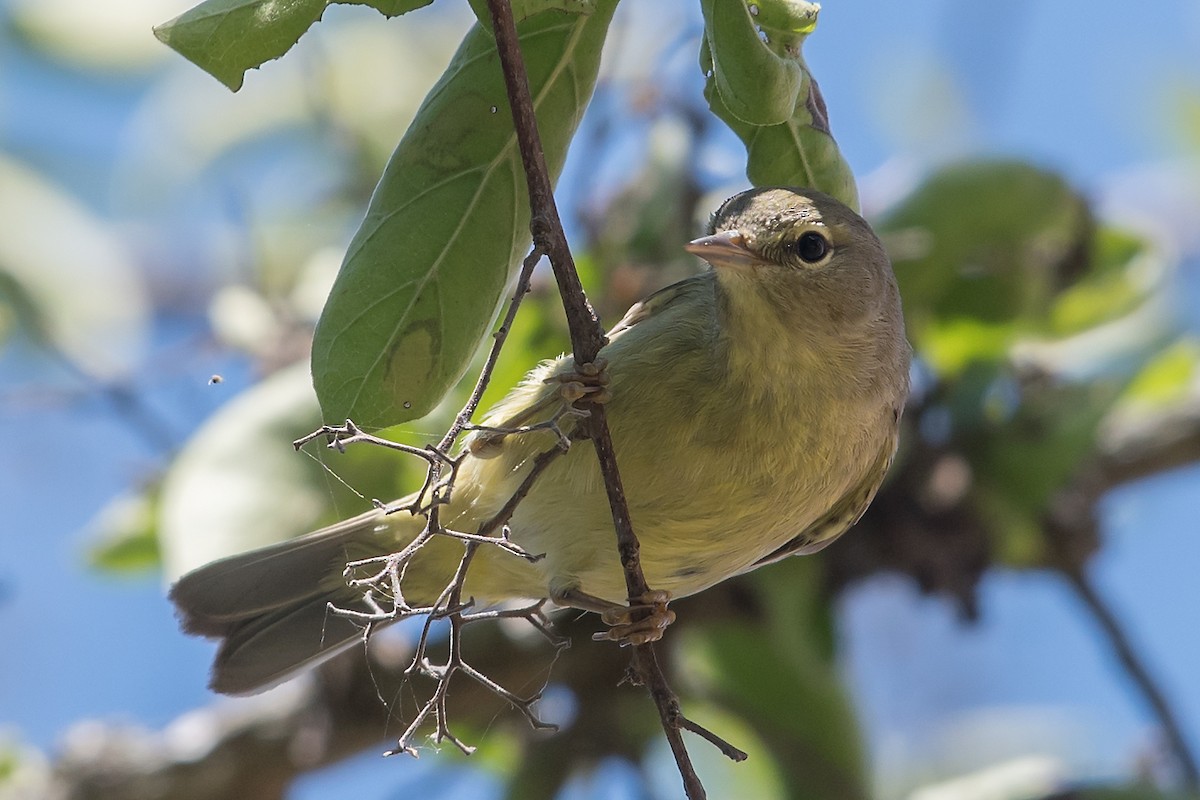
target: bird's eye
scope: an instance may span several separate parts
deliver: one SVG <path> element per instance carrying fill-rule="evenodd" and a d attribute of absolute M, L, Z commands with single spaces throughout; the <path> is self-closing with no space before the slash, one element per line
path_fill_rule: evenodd
<path fill-rule="evenodd" d="M 825 258 L 831 249 L 830 243 L 825 236 L 818 232 L 810 231 L 803 234 L 792 243 L 792 250 L 804 262 L 808 264 L 817 264 Z"/>

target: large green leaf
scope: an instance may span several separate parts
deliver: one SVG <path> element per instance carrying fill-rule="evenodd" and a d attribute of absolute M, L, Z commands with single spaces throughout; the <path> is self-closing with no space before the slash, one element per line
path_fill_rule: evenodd
<path fill-rule="evenodd" d="M 598 0 L 510 0 L 510 5 L 515 22 L 518 22 L 547 10 L 556 10 L 574 13 L 589 14 L 596 10 Z M 470 5 L 481 25 L 488 30 L 492 30 L 491 21 L 491 15 L 487 0 L 468 0 Z"/>
<path fill-rule="evenodd" d="M 327 421 L 351 418 L 364 427 L 386 426 L 425 415 L 462 375 L 496 311 L 499 300 L 529 242 L 527 190 L 492 35 L 477 25 L 468 35 L 440 81 L 433 88 L 392 157 L 374 193 L 365 220 L 352 241 L 316 331 L 312 359 L 313 381 Z M 548 11 L 525 20 L 519 30 L 548 166 L 556 177 L 593 88 L 604 38 L 617 0 L 604 0 L 590 16 Z"/>
<path fill-rule="evenodd" d="M 855 179 L 830 132 L 826 108 L 818 86 L 801 55 L 802 40 L 815 28 L 819 5 L 801 0 L 759 0 L 747 6 L 744 0 L 704 0 L 705 34 L 701 51 L 701 66 L 706 75 L 705 95 L 712 111 L 740 137 L 747 148 L 747 176 L 755 186 L 780 184 L 815 188 L 837 197 L 855 209 L 859 205 Z"/>
<path fill-rule="evenodd" d="M 434 0 L 207 0 L 153 30 L 157 38 L 212 75 L 235 92 L 242 87 L 245 72 L 284 55 L 312 25 L 319 20 L 331 2 L 372 6 L 387 16 L 396 16 L 429 4 Z"/>

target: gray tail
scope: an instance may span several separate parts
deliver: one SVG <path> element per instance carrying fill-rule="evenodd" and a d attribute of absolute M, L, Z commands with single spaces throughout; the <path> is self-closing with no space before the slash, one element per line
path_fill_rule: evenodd
<path fill-rule="evenodd" d="M 362 640 L 363 625 L 329 611 L 328 604 L 360 611 L 368 610 L 347 587 L 341 572 L 348 560 L 386 553 L 394 548 L 396 532 L 384 523 L 382 513 L 374 511 L 296 539 L 220 560 L 187 573 L 169 591 L 186 632 L 222 640 L 209 685 L 216 692 L 238 695 L 259 692 L 286 680 L 300 669 L 327 659 Z"/>

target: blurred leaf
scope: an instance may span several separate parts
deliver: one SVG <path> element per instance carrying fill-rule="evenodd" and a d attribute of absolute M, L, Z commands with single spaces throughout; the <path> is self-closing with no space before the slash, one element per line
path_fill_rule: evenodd
<path fill-rule="evenodd" d="M 93 568 L 114 573 L 136 573 L 155 569 L 162 563 L 157 536 L 157 523 L 161 486 L 156 484 L 138 493 L 119 497 L 104 507 L 94 525 L 95 535 L 88 547 L 87 558 Z"/>
<path fill-rule="evenodd" d="M 1057 336 L 1075 334 L 1133 311 L 1146 298 L 1149 291 L 1155 287 L 1144 280 L 1138 281 L 1133 274 L 1144 258 L 1150 257 L 1150 245 L 1142 236 L 1102 225 L 1096 231 L 1092 248 L 1090 271 L 1075 284 L 1065 289 L 1056 300 L 1051 311 L 1050 334 Z"/>
<path fill-rule="evenodd" d="M 1177 341 L 1149 361 L 1127 386 L 1121 398 L 1121 404 L 1135 404 L 1156 408 L 1166 407 L 1186 398 L 1196 380 L 1200 358 L 1200 343 L 1194 338 L 1186 337 Z"/>
<path fill-rule="evenodd" d="M 742 0 L 713 0 L 720 3 L 721 15 L 711 17 L 712 5 L 706 5 L 706 32 L 701 48 L 700 62 L 706 76 L 705 96 L 713 113 L 739 135 L 747 149 L 747 176 L 756 187 L 779 184 L 814 188 L 836 197 L 855 209 L 859 203 L 854 176 L 831 135 L 824 100 L 799 51 L 805 36 L 815 28 L 818 6 L 801 0 L 767 0 L 755 3 L 761 16 L 785 28 L 788 20 L 811 19 L 806 25 L 793 22 L 791 35 L 763 45 L 747 46 L 748 36 L 758 37 L 758 31 Z M 793 105 L 779 123 L 755 125 L 744 120 L 771 121 L 780 116 L 782 98 L 794 97 Z M 796 69 L 803 78 L 794 93 L 790 77 Z M 762 87 L 746 96 L 736 94 L 757 86 Z M 731 109 L 729 103 L 734 102 L 738 110 Z"/>
<path fill-rule="evenodd" d="M 17 771 L 20 765 L 20 752 L 14 747 L 10 747 L 7 742 L 0 742 L 0 787 L 10 780 Z"/>
<path fill-rule="evenodd" d="M 1011 566 L 1044 566 L 1048 557 L 1042 523 L 1053 498 L 1068 482 L 1095 448 L 1097 428 L 1116 397 L 1116 387 L 1100 384 L 1040 387 L 1028 390 L 1009 419 L 984 431 L 968 445 L 975 477 L 976 501 L 1002 537 L 994 543 L 999 560 Z"/>
<path fill-rule="evenodd" d="M 52 769 L 46 755 L 23 741 L 18 732 L 10 726 L 6 726 L 6 730 L 0 731 L 0 796 L 6 800 L 25 800 L 29 798 L 44 798 L 52 795 Z"/>
<path fill-rule="evenodd" d="M 1011 396 L 1017 390 L 1015 381 L 1006 365 L 976 361 L 969 364 L 941 387 L 942 396 L 940 405 L 949 411 L 955 433 L 959 436 L 990 436 L 995 428 L 1011 420 L 1019 399 Z"/>
<path fill-rule="evenodd" d="M 139 354 L 149 322 L 143 283 L 121 241 L 78 203 L 22 165 L 0 156 L 0 217 L 8 222 L 4 236 L 0 236 L 0 304 L 6 306 L 7 325 L 20 325 L 31 337 L 65 357 L 73 366 L 92 377 L 103 379 L 124 375 Z"/>
<path fill-rule="evenodd" d="M 118 3 L 98 3 L 93 0 L 12 0 L 8 4 L 8 17 L 13 29 L 33 46 L 61 61 L 91 71 L 127 71 L 148 69 L 162 61 L 168 54 L 155 40 L 146 35 L 146 21 L 172 12 L 179 6 L 171 0 L 124 0 Z"/>
<path fill-rule="evenodd" d="M 354 419 L 361 426 L 373 428 L 424 416 L 462 375 L 495 313 L 514 266 L 527 250 L 529 214 L 524 178 L 495 47 L 490 34 L 475 25 L 404 136 L 377 187 L 363 223 L 350 246 L 315 333 L 312 361 L 313 380 L 326 420 Z M 548 165 L 556 177 L 594 84 L 601 49 L 616 0 L 604 0 L 589 17 L 547 11 L 523 22 L 519 29 Z"/>
<path fill-rule="evenodd" d="M 241 88 L 246 71 L 285 54 L 311 26 L 322 17 L 330 0 L 206 0 L 185 13 L 155 28 L 154 33 L 157 38 L 235 91 Z M 334 0 L 339 2 L 372 6 L 387 16 L 396 16 L 429 4 L 433 0 Z"/>
<path fill-rule="evenodd" d="M 1003 326 L 1015 323 L 1012 332 L 1044 329 L 1055 294 L 1075 282 L 1090 266 L 1087 250 L 1091 239 L 1091 218 L 1085 202 L 1060 177 L 1021 162 L 968 162 L 946 168 L 929 179 L 877 225 L 891 252 L 904 301 L 909 334 L 919 350 L 924 351 L 929 335 L 936 335 L 940 327 L 965 318 L 977 325 Z"/>
<path fill-rule="evenodd" d="M 307 364 L 299 363 L 278 372 L 226 404 L 195 433 L 171 466 L 163 483 L 159 535 L 166 574 L 171 578 L 217 558 L 286 539 L 370 508 L 370 499 L 388 500 L 400 495 L 404 486 L 419 486 L 424 463 L 375 446 L 350 447 L 344 453 L 323 449 L 319 440 L 296 454 L 290 442 L 319 427 L 320 416 L 309 382 Z M 414 434 L 414 443 L 424 444 L 427 438 Z"/>
<path fill-rule="evenodd" d="M 957 318 L 938 320 L 929 325 L 925 333 L 921 354 L 943 378 L 956 377 L 972 364 L 1001 362 L 1006 359 L 1009 347 L 1014 339 L 1014 326 L 1009 323 L 990 323 L 971 318 Z"/>

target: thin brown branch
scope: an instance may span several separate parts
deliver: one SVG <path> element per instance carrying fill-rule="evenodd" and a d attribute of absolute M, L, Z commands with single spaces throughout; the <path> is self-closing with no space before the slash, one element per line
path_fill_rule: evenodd
<path fill-rule="evenodd" d="M 1054 551 L 1054 564 L 1095 619 L 1116 658 L 1158 722 L 1187 790 L 1200 790 L 1200 769 L 1193 749 L 1189 747 L 1172 706 L 1117 617 L 1087 575 L 1090 557 L 1100 545 L 1096 522 L 1096 507 L 1103 495 L 1117 486 L 1200 460 L 1200 398 L 1192 396 L 1151 416 L 1117 412 L 1108 419 L 1093 458 L 1079 470 L 1069 486 L 1057 493 L 1046 516 L 1045 529 Z"/>
<path fill-rule="evenodd" d="M 492 536 L 498 528 L 504 528 L 504 535 L 507 539 L 507 531 L 504 527 L 514 513 L 517 506 L 528 494 L 537 478 L 549 465 L 556 458 L 566 452 L 565 448 L 557 446 L 549 450 L 543 452 L 535 458 L 530 471 L 502 508 L 489 520 L 479 527 L 478 534 L 482 536 Z"/>
<path fill-rule="evenodd" d="M 316 430 L 292 442 L 294 449 L 299 450 L 308 443 L 323 436 L 327 438 L 327 447 L 344 453 L 347 446 L 360 443 L 366 443 L 406 453 L 420 458 L 432 464 L 441 461 L 448 462 L 452 460 L 441 451 L 431 447 L 419 448 L 372 435 L 362 430 L 351 420 L 347 420 L 342 426 L 323 425 Z"/>
<path fill-rule="evenodd" d="M 1189 747 L 1175 713 L 1132 643 L 1120 622 L 1082 569 L 1062 569 L 1061 573 L 1102 629 L 1117 658 L 1155 716 L 1178 767 L 1184 788 L 1191 793 L 1200 790 L 1200 771 Z"/>
<path fill-rule="evenodd" d="M 1172 406 L 1155 410 L 1152 415 L 1135 416 L 1131 413 L 1113 415 L 1105 424 L 1095 466 L 1100 491 L 1200 460 L 1200 396 L 1193 394 Z"/>
<path fill-rule="evenodd" d="M 529 291 L 532 273 L 544 253 L 539 247 L 535 246 L 524 261 L 511 299 L 503 321 L 500 326 L 493 334 L 494 342 L 470 396 L 439 444 L 438 449 L 445 452 L 450 450 L 457 438 L 468 426 L 490 381 L 503 346 L 511 329 L 522 300 Z"/>
<path fill-rule="evenodd" d="M 576 364 L 593 364 L 607 341 L 598 317 L 586 298 L 563 230 L 541 144 L 533 102 L 509 0 L 487 0 L 528 187 L 531 212 L 531 230 L 535 246 L 547 254 L 557 282 L 566 315 Z M 594 445 L 612 513 L 621 562 L 631 603 L 650 591 L 640 565 L 639 543 L 632 525 L 603 405 L 592 403 L 586 426 Z M 706 795 L 684 745 L 678 698 L 670 688 L 651 643 L 636 648 L 636 668 L 658 708 L 664 732 L 673 752 L 688 797 L 696 800 Z"/>
<path fill-rule="evenodd" d="M 417 713 L 399 738 L 395 747 L 384 754 L 391 755 L 406 753 L 415 757 L 419 754 L 413 742 L 420 728 L 432 717 L 435 728 L 433 738 L 436 744 L 447 740 L 469 756 L 476 749 L 455 736 L 450 729 L 447 702 L 451 681 L 456 674 L 461 673 L 495 696 L 503 700 L 520 713 L 535 730 L 557 730 L 557 726 L 543 721 L 537 716 L 534 706 L 541 697 L 541 689 L 526 697 L 522 697 L 507 689 L 467 662 L 462 655 L 462 637 L 465 626 L 472 622 L 501 616 L 499 612 L 471 614 L 463 614 L 472 604 L 471 600 L 464 601 L 462 596 L 467 572 L 474 557 L 483 544 L 479 541 L 467 541 L 457 571 L 428 615 L 412 659 L 406 673 L 411 676 L 419 673 L 435 680 L 434 692 Z M 448 619 L 450 626 L 447 658 L 443 664 L 434 664 L 427 655 L 432 622 L 436 619 Z M 524 608 L 511 610 L 503 616 L 525 618 L 540 632 L 546 633 L 541 602 Z M 558 644 L 560 653 L 563 646 Z"/>
<path fill-rule="evenodd" d="M 358 428 L 350 419 L 341 426 L 324 426 L 293 443 L 296 450 L 324 435 L 330 447 L 343 451 L 347 445 L 363 443 L 381 446 L 421 458 L 429 464 L 423 486 L 411 503 L 395 506 L 375 503 L 388 514 L 403 510 L 426 517 L 426 525 L 416 538 L 399 552 L 350 562 L 345 569 L 348 586 L 362 590 L 361 601 L 367 610 L 330 606 L 330 612 L 362 622 L 366 639 L 382 624 L 419 615 L 427 616 L 406 676 L 424 675 L 435 680 L 434 692 L 417 711 L 388 754 L 407 753 L 416 756 L 415 736 L 428 721 L 434 722 L 434 742 L 449 741 L 468 755 L 475 749 L 451 733 L 446 708 L 452 677 L 460 672 L 519 711 L 535 729 L 550 727 L 538 718 L 533 708 L 541 693 L 521 698 L 463 660 L 461 649 L 462 629 L 470 622 L 502 616 L 524 618 L 561 650 L 564 644 L 549 631 L 541 603 L 512 611 L 465 613 L 474 601 L 462 599 L 467 570 L 479 547 L 491 545 L 533 562 L 542 556 L 529 554 L 509 540 L 506 523 L 548 463 L 571 445 L 558 426 L 562 413 L 555 415 L 548 425 L 505 432 L 517 436 L 545 427 L 558 433 L 559 445 L 536 458 L 530 473 L 498 514 L 474 533 L 449 530 L 440 522 L 440 505 L 448 503 L 462 458 L 448 455 L 459 435 L 472 427 L 471 420 L 489 383 L 519 307 L 530 286 L 530 278 L 542 254 L 536 247 L 525 259 L 504 319 L 493 335 L 494 342 L 470 396 L 437 446 L 418 448 L 377 437 Z M 418 552 L 436 536 L 458 539 L 465 547 L 458 569 L 433 604 L 414 608 L 406 601 L 402 587 L 407 569 Z M 447 661 L 437 665 L 427 657 L 433 621 L 447 619 L 450 626 Z M 491 536 L 497 528 L 504 528 L 500 536 Z M 441 474 L 448 466 L 449 476 Z"/>
<path fill-rule="evenodd" d="M 508 0 L 488 0 L 494 31 L 519 147 L 526 175 L 531 211 L 531 230 L 535 247 L 548 257 L 559 288 L 567 319 L 575 360 L 580 364 L 593 362 L 606 341 L 603 328 L 582 287 L 566 238 L 553 194 L 553 187 L 546 164 L 524 62 L 516 32 L 514 18 Z"/>
<path fill-rule="evenodd" d="M 680 715 L 677 722 L 678 726 L 700 736 L 716 747 L 728 758 L 736 762 L 740 762 L 748 759 L 748 754 L 707 729 Z"/>

